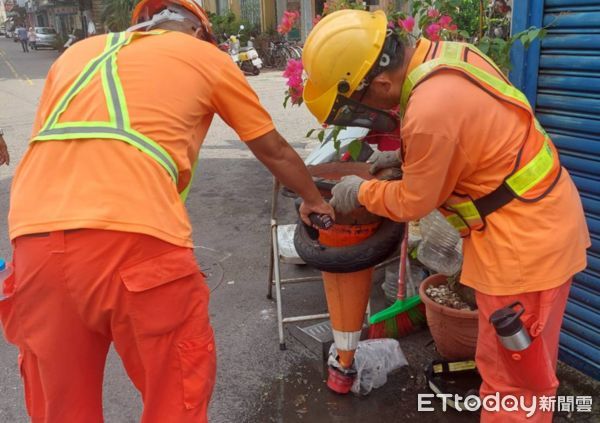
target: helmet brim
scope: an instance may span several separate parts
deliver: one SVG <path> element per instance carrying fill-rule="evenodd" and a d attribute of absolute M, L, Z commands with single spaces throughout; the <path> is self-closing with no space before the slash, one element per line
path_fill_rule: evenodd
<path fill-rule="evenodd" d="M 309 110 L 317 119 L 321 124 L 324 123 L 327 118 L 330 114 L 338 94 L 338 87 L 334 86 L 324 93 L 318 96 L 318 91 L 313 83 L 309 79 L 304 87 L 303 96 L 304 102 Z"/>

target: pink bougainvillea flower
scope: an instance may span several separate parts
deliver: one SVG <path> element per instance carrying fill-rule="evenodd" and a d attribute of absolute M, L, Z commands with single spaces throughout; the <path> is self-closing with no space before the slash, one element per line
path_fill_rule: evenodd
<path fill-rule="evenodd" d="M 300 13 L 297 11 L 284 11 L 284 13 L 280 24 L 278 25 L 277 30 L 280 34 L 284 35 L 290 32 L 296 20 L 300 17 Z"/>
<path fill-rule="evenodd" d="M 449 26 L 448 29 L 449 30 L 454 32 L 458 30 L 458 28 L 456 24 L 453 24 Z"/>
<path fill-rule="evenodd" d="M 284 35 L 290 32 L 292 28 L 292 26 L 287 16 L 285 15 L 284 15 L 280 24 L 279 26 L 278 24 L 277 30 L 280 34 Z"/>
<path fill-rule="evenodd" d="M 297 11 L 286 11 L 288 10 L 284 11 L 284 16 L 291 20 L 293 24 L 293 22 L 300 16 L 300 13 Z"/>
<path fill-rule="evenodd" d="M 388 21 L 388 23 L 387 28 L 392 29 L 396 28 L 395 27 L 395 25 L 393 21 Z"/>
<path fill-rule="evenodd" d="M 288 79 L 286 84 L 289 88 L 288 93 L 293 104 L 301 104 L 304 85 L 303 76 L 303 66 L 301 60 L 289 60 L 286 68 L 282 75 Z"/>
<path fill-rule="evenodd" d="M 443 15 L 445 16 L 441 16 L 438 22 L 438 24 L 442 26 L 442 28 L 447 29 L 452 22 L 452 17 L 451 17 L 447 15 Z"/>
<path fill-rule="evenodd" d="M 302 61 L 300 60 L 293 60 L 293 59 L 288 61 L 286 68 L 284 71 L 283 76 L 288 77 L 288 78 L 294 76 L 302 76 L 303 68 Z"/>
<path fill-rule="evenodd" d="M 400 19 L 398 20 L 398 24 L 404 31 L 409 32 L 409 33 L 413 31 L 415 23 L 415 21 L 414 17 L 410 16 L 409 16 L 404 19 Z"/>
<path fill-rule="evenodd" d="M 313 23 L 312 21 L 313 27 L 317 25 L 318 23 L 322 18 L 322 16 L 320 15 L 316 15 L 314 19 L 313 17 Z"/>
<path fill-rule="evenodd" d="M 440 12 L 440 11 L 435 8 L 429 8 L 427 12 L 427 16 L 434 19 L 439 17 L 441 13 Z"/>
<path fill-rule="evenodd" d="M 429 25 L 426 29 L 426 33 L 429 39 L 433 41 L 438 41 L 440 40 L 440 36 L 439 34 L 441 29 L 442 29 L 440 25 L 435 23 Z"/>
<path fill-rule="evenodd" d="M 291 28 L 287 25 L 283 23 L 281 23 L 277 28 L 277 32 L 281 34 L 282 35 L 284 35 L 290 32 L 291 30 Z"/>
<path fill-rule="evenodd" d="M 330 6 L 328 2 L 325 2 L 323 6 L 323 14 L 327 14 L 329 11 Z"/>

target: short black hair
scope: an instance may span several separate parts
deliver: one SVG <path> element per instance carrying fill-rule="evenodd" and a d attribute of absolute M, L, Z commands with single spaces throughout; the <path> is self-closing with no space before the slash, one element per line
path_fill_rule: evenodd
<path fill-rule="evenodd" d="M 397 44 L 396 48 L 390 49 L 389 53 L 390 59 L 390 63 L 384 71 L 395 70 L 400 67 L 403 63 L 405 58 L 406 50 L 406 40 L 400 37 L 396 33 L 392 33 L 386 40 L 386 43 L 395 43 Z M 382 50 L 382 54 L 386 49 L 384 43 L 384 47 Z"/>
<path fill-rule="evenodd" d="M 392 30 L 388 28 L 388 32 L 382 49 L 375 63 L 363 80 L 360 86 L 367 87 L 373 80 L 376 77 L 384 72 L 393 71 L 402 66 L 405 57 L 406 41 L 400 37 Z"/>

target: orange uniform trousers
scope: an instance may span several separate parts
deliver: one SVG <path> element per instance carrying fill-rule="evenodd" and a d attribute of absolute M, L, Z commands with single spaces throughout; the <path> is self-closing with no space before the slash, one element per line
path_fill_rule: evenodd
<path fill-rule="evenodd" d="M 13 273 L 4 283 L 4 296 L 0 304 L 0 314 L 7 340 L 20 348 L 19 363 L 24 381 L 26 406 L 33 422 L 64 423 L 102 423 L 102 390 L 104 367 L 109 346 L 113 343 L 129 376 L 143 397 L 143 423 L 188 422 L 207 422 L 207 409 L 215 380 L 216 360 L 213 333 L 208 316 L 209 291 L 191 249 L 176 246 L 147 235 L 110 231 L 82 229 L 73 231 L 62 231 L 18 237 L 14 242 Z"/>
<path fill-rule="evenodd" d="M 482 408 L 481 423 L 510 423 L 514 422 L 543 423 L 552 421 L 552 412 L 540 411 L 539 400 L 540 396 L 554 397 L 559 383 L 555 375 L 558 355 L 558 347 L 560 330 L 572 279 L 558 287 L 549 290 L 504 296 L 494 296 L 476 292 L 476 297 L 479 313 L 479 325 L 476 362 L 483 381 L 480 390 L 480 398 L 498 393 L 501 397 L 512 395 L 518 397 L 523 396 L 528 407 L 535 396 L 538 406 L 536 412 L 527 419 L 525 411 L 504 411 L 501 406 L 499 411 L 487 411 Z M 518 371 L 513 364 L 505 358 L 494 328 L 488 320 L 493 312 L 516 301 L 521 301 L 526 311 L 521 318 L 532 337 L 540 337 L 549 366 L 546 370 L 549 382 L 544 388 L 533 390 L 521 384 L 515 376 Z M 538 364 L 540 372 L 545 367 L 542 359 Z M 494 408 L 492 402 L 489 408 Z"/>

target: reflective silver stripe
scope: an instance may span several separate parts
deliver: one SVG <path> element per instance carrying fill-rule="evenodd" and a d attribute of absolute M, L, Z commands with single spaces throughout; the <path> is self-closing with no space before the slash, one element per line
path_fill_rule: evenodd
<path fill-rule="evenodd" d="M 95 138 L 120 140 L 127 143 L 147 154 L 167 171 L 176 185 L 178 184 L 178 170 L 176 164 L 167 151 L 162 148 L 159 144 L 130 127 L 126 101 L 118 75 L 116 59 L 118 51 L 130 41 L 133 35 L 128 38 L 124 37 L 124 33 L 113 33 L 109 36 L 103 53 L 91 61 L 89 65 L 78 77 L 61 101 L 59 106 L 54 109 L 51 116 L 40 133 L 31 142 L 82 138 L 87 139 Z M 68 107 L 71 100 L 79 94 L 79 90 L 83 89 L 101 68 L 103 75 L 103 89 L 109 110 L 110 120 L 104 127 L 104 122 L 93 123 L 81 122 L 67 122 L 73 126 L 60 125 L 56 122 Z"/>
<path fill-rule="evenodd" d="M 49 123 L 53 126 L 57 119 L 61 110 L 72 99 L 73 95 L 81 86 L 86 79 L 91 75 L 97 72 L 98 68 L 106 58 L 115 52 L 115 50 L 118 50 L 118 45 L 115 45 L 110 49 L 106 51 L 100 56 L 94 60 L 92 64 L 85 73 L 79 76 L 75 84 L 71 88 L 69 92 L 62 102 L 55 108 L 50 118 L 47 122 L 45 126 Z M 125 40 L 123 42 L 119 44 L 124 44 Z"/>
<path fill-rule="evenodd" d="M 333 329 L 332 331 L 333 333 L 335 346 L 337 350 L 346 351 L 351 351 L 356 349 L 361 335 L 361 331 L 351 332 L 344 332 Z"/>
<path fill-rule="evenodd" d="M 107 83 L 109 88 L 113 105 L 113 110 L 115 111 L 115 115 L 116 127 L 120 129 L 124 129 L 124 123 L 123 112 L 119 100 L 117 88 L 114 79 L 112 72 L 113 70 L 112 64 L 112 60 L 110 58 L 106 64 Z"/>
<path fill-rule="evenodd" d="M 109 135 L 119 135 L 129 140 L 127 142 L 135 147 L 140 146 L 150 151 L 157 156 L 161 158 L 163 166 L 165 166 L 176 184 L 178 183 L 178 170 L 168 158 L 165 158 L 165 154 L 152 144 L 130 132 L 118 128 L 102 127 L 70 127 L 66 128 L 57 128 L 41 131 L 37 136 L 37 137 L 57 135 L 74 134 L 88 135 L 91 137 L 105 139 L 110 139 Z"/>
<path fill-rule="evenodd" d="M 109 46 L 112 48 L 114 46 L 115 46 L 119 39 L 120 35 L 120 33 L 111 33 L 110 36 L 110 42 Z"/>
<path fill-rule="evenodd" d="M 123 113 L 119 99 L 117 89 L 112 71 L 113 71 L 113 63 L 112 57 L 107 60 L 106 65 L 106 77 L 111 96 L 113 109 L 115 112 L 116 128 L 124 128 L 124 122 Z M 110 47 L 113 47 L 118 41 L 121 33 L 114 33 L 110 38 Z"/>

